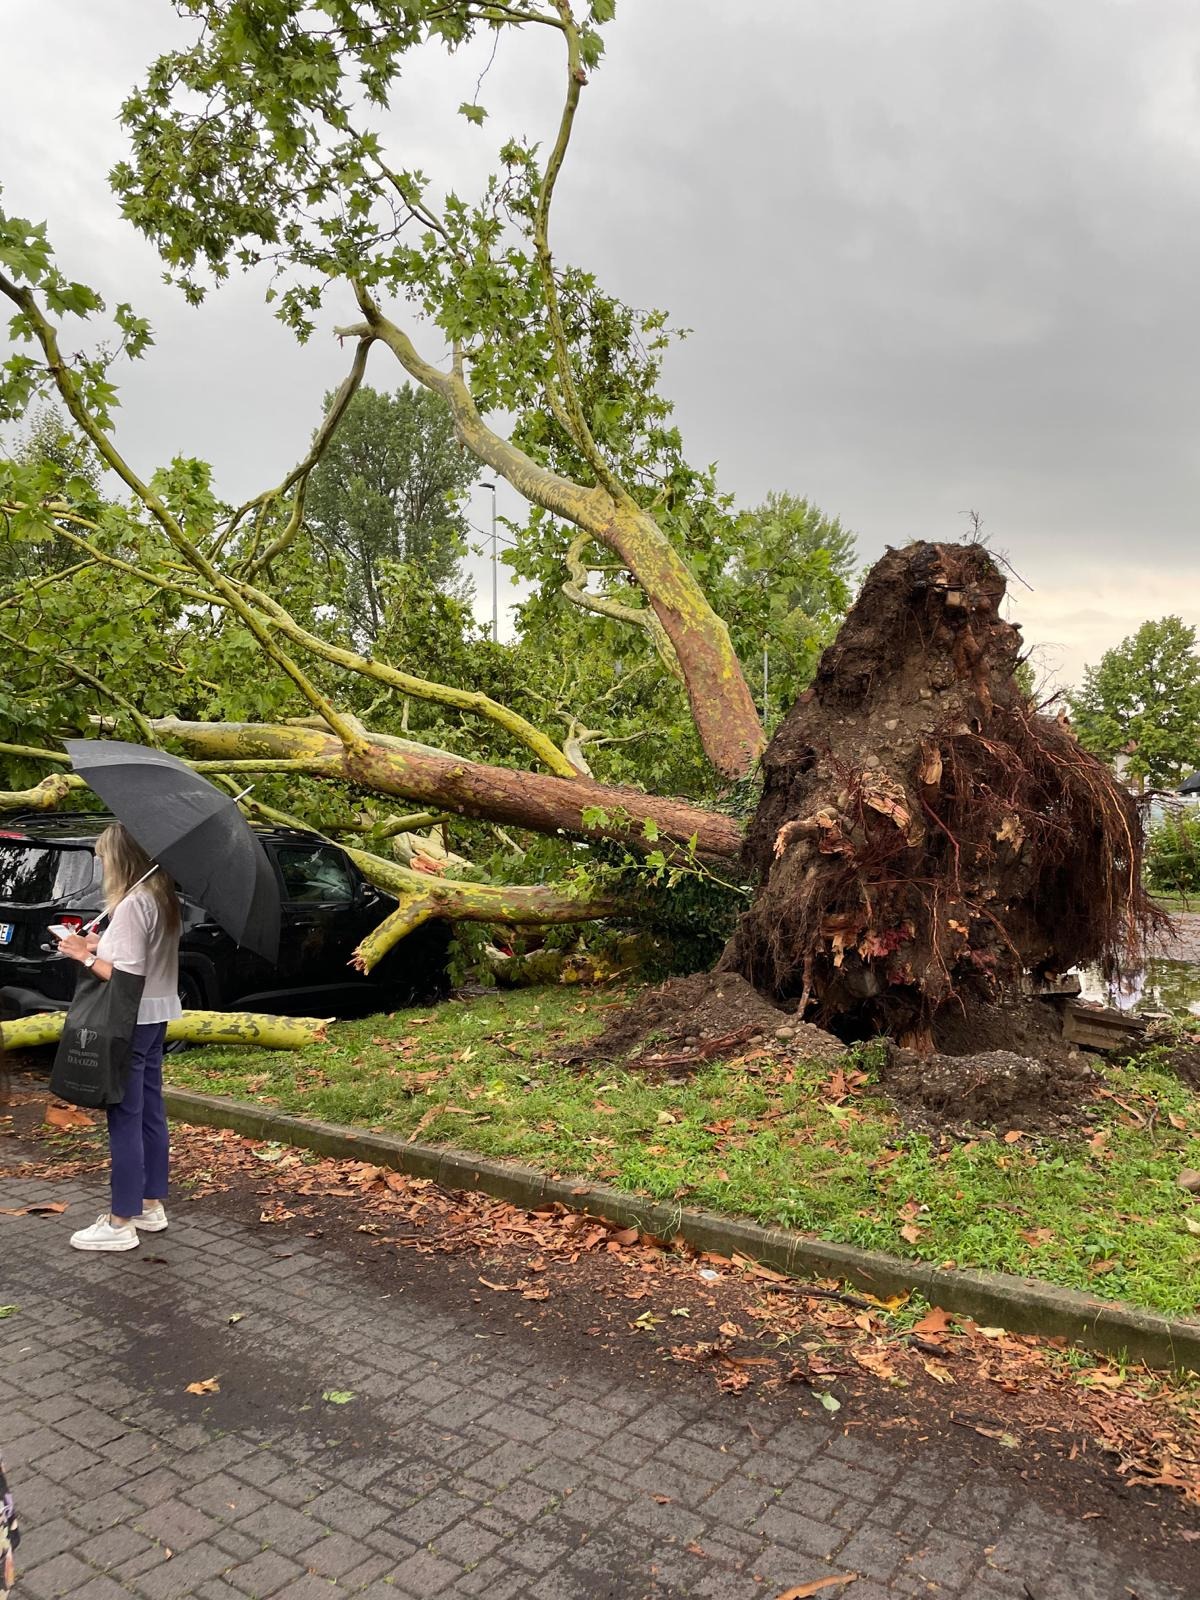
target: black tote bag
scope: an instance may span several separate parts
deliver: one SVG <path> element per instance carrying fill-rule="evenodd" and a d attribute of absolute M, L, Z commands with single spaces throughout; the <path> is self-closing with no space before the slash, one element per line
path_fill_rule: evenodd
<path fill-rule="evenodd" d="M 108 981 L 98 978 L 90 969 L 81 969 L 77 978 L 76 991 L 67 1014 L 50 1079 L 50 1092 L 68 1103 L 87 1108 L 100 1108 L 120 1104 L 124 1096 L 131 1054 L 132 1038 L 145 981 L 143 977 L 114 968 Z"/>

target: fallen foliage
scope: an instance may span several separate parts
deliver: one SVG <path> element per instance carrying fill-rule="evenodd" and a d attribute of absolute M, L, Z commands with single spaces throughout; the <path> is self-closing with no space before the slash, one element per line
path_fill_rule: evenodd
<path fill-rule="evenodd" d="M 950 1422 L 1026 1460 L 1083 1459 L 1131 1484 L 1175 1494 L 1200 1507 L 1200 1387 L 1070 1349 L 1061 1341 L 1010 1333 L 901 1295 L 885 1301 L 830 1281 L 803 1284 L 741 1256 L 726 1258 L 554 1205 L 531 1211 L 486 1196 L 453 1190 L 367 1162 L 329 1159 L 222 1130 L 177 1125 L 173 1130 L 175 1174 L 193 1201 L 248 1185 L 261 1222 L 322 1234 L 322 1203 L 352 1202 L 345 1212 L 373 1247 L 428 1256 L 465 1255 L 479 1259 L 479 1293 L 515 1303 L 526 1317 L 544 1317 L 564 1295 L 577 1318 L 580 1290 L 597 1303 L 591 1334 L 636 1339 L 655 1360 L 700 1368 L 723 1395 L 803 1393 L 828 1413 L 838 1414 L 869 1386 L 882 1386 L 917 1419 L 931 1406 L 949 1407 Z M 45 1158 L 17 1169 L 52 1179 L 106 1168 L 104 1145 L 74 1134 L 70 1150 L 45 1130 Z M 63 1210 L 59 1202 L 21 1210 Z"/>

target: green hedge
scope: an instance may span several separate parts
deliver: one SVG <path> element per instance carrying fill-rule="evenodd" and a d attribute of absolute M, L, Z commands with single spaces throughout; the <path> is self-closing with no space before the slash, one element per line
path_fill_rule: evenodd
<path fill-rule="evenodd" d="M 1150 889 L 1173 894 L 1200 894 L 1200 807 L 1192 810 L 1169 813 L 1148 834 L 1146 858 L 1146 878 Z"/>

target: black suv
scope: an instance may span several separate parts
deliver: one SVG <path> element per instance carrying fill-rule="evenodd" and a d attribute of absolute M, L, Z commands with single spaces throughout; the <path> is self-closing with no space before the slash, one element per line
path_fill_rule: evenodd
<path fill-rule="evenodd" d="M 280 950 L 276 965 L 240 948 L 195 903 L 182 899 L 183 929 L 180 954 L 180 997 L 185 1008 L 315 1014 L 357 1014 L 435 997 L 447 992 L 448 923 L 431 921 L 409 935 L 366 977 L 347 965 L 359 940 L 397 906 L 397 899 L 368 883 L 344 851 L 300 830 L 255 829 L 279 877 L 282 906 Z M 12 1017 L 69 1006 L 78 964 L 57 954 L 49 923 L 82 926 L 103 909 L 94 840 L 112 819 L 104 815 L 26 815 L 0 819 L 0 1014 Z"/>

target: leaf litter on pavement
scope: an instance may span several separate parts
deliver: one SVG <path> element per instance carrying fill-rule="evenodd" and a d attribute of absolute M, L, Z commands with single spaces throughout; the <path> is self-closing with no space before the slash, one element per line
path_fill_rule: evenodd
<path fill-rule="evenodd" d="M 841 1425 L 847 1405 L 867 1386 L 883 1386 L 915 1422 L 934 1404 L 956 1425 L 1026 1459 L 1082 1458 L 1132 1484 L 1170 1491 L 1200 1506 L 1200 1382 L 1179 1380 L 1073 1349 L 1063 1341 L 1015 1334 L 900 1295 L 884 1301 L 833 1281 L 801 1283 L 740 1256 L 727 1258 L 555 1205 L 531 1211 L 481 1194 L 460 1192 L 365 1161 L 321 1158 L 220 1130 L 178 1125 L 173 1131 L 175 1163 L 194 1200 L 249 1182 L 263 1223 L 293 1222 L 319 1238 L 323 1201 L 343 1201 L 373 1249 L 479 1257 L 478 1293 L 520 1305 L 522 1319 L 555 1314 L 555 1295 L 579 1294 L 581 1271 L 587 1294 L 600 1302 L 589 1335 L 632 1339 L 655 1360 L 706 1370 L 721 1393 L 805 1394 Z M 42 1170 L 60 1176 L 104 1165 L 104 1152 L 61 1162 L 55 1149 Z M 344 1391 L 327 1391 L 323 1399 L 340 1405 Z"/>

